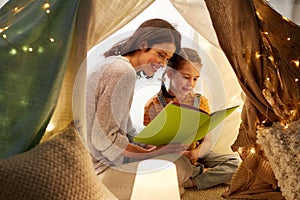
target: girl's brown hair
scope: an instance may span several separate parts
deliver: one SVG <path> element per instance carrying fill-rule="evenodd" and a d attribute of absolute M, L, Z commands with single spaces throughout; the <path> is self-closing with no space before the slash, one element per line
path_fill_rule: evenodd
<path fill-rule="evenodd" d="M 181 49 L 178 54 L 174 54 L 170 60 L 168 62 L 168 66 L 176 70 L 181 69 L 184 63 L 190 62 L 201 65 L 201 60 L 199 56 L 198 52 L 190 48 L 181 48 Z"/>
<path fill-rule="evenodd" d="M 181 49 L 178 54 L 174 54 L 170 60 L 168 62 L 168 67 L 170 67 L 175 70 L 177 70 L 181 69 L 184 65 L 185 63 L 189 62 L 197 64 L 201 67 L 201 59 L 199 56 L 198 52 L 190 48 L 181 48 Z M 174 96 L 170 95 L 167 91 L 166 87 L 164 83 L 164 79 L 165 73 L 164 73 L 162 78 L 161 91 L 163 96 L 166 97 L 170 98 L 174 98 Z"/>
<path fill-rule="evenodd" d="M 177 31 L 173 25 L 166 21 L 162 19 L 154 18 L 156 19 L 151 19 L 146 21 L 140 25 L 134 33 L 128 38 L 122 41 L 117 43 L 110 49 L 104 53 L 105 58 L 106 57 L 114 55 L 121 55 L 123 56 L 132 54 L 139 50 L 141 44 L 146 43 L 149 51 L 154 44 L 169 43 L 174 43 L 176 47 L 175 53 L 179 52 L 181 44 L 181 34 Z"/>

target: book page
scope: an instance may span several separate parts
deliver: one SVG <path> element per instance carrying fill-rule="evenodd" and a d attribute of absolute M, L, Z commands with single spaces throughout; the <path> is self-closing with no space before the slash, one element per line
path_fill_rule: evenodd
<path fill-rule="evenodd" d="M 175 104 L 169 104 L 143 129 L 136 137 L 135 135 L 134 141 L 158 146 L 159 145 L 171 143 L 182 143 L 189 144 L 196 139 L 195 138 L 197 131 L 210 117 L 207 113 L 198 111 L 197 109 L 192 109 L 185 107 L 181 107 Z M 202 136 L 203 137 L 207 134 L 203 132 Z M 199 135 L 196 136 L 199 137 Z"/>

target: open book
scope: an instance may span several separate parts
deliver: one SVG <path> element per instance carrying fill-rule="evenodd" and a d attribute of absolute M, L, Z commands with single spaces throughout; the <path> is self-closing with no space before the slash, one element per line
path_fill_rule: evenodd
<path fill-rule="evenodd" d="M 194 141 L 197 141 L 205 137 L 205 135 L 219 124 L 239 106 L 234 106 L 229 108 L 217 111 L 210 114 L 204 111 L 191 106 L 180 104 L 174 102 L 170 102 L 140 133 L 136 135 L 132 141 L 155 145 L 158 146 L 163 144 L 176 143 L 180 143 L 189 144 Z"/>

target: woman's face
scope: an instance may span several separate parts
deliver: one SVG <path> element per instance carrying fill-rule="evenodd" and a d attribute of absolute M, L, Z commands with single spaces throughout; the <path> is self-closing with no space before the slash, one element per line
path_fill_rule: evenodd
<path fill-rule="evenodd" d="M 172 43 L 162 43 L 160 44 L 156 44 L 152 46 L 152 48 L 147 51 L 146 52 L 146 48 L 141 49 L 141 53 L 139 56 L 139 60 L 140 70 L 143 70 L 146 75 L 149 76 L 153 76 L 156 71 L 160 68 L 166 66 L 166 65 L 168 61 L 173 55 L 176 49 L 176 46 Z"/>
<path fill-rule="evenodd" d="M 174 94 L 177 98 L 184 98 L 189 92 L 195 88 L 198 78 L 199 80 L 200 74 L 200 66 L 195 68 L 196 64 L 188 62 L 185 62 L 181 68 L 182 69 L 175 70 L 171 68 L 168 69 L 168 73 L 167 73 L 170 80 L 170 89 Z"/>

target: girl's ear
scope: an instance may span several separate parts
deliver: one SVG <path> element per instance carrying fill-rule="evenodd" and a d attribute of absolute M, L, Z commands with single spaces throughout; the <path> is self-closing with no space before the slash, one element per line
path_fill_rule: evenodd
<path fill-rule="evenodd" d="M 140 50 L 145 51 L 148 47 L 148 45 L 146 41 L 143 41 L 139 46 L 139 48 Z"/>
<path fill-rule="evenodd" d="M 172 79 L 174 75 L 174 69 L 173 69 L 170 67 L 168 67 L 167 71 L 167 75 L 169 79 Z"/>

